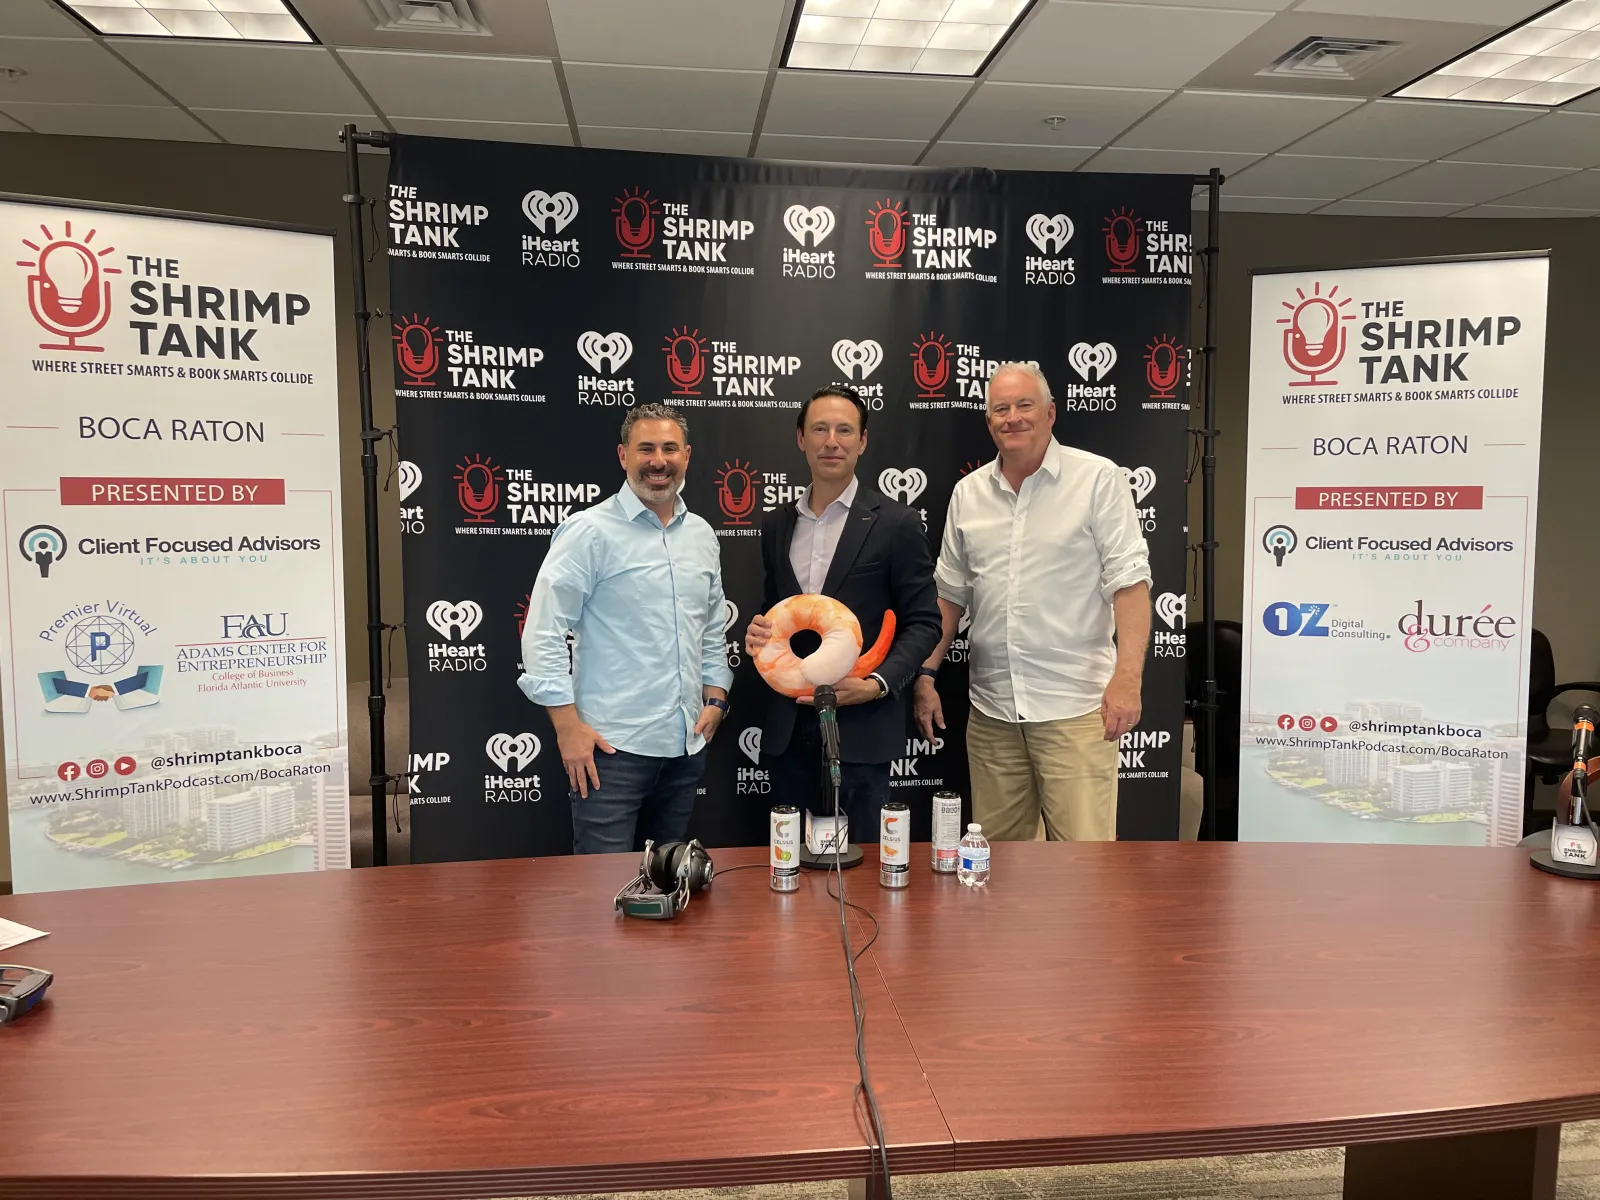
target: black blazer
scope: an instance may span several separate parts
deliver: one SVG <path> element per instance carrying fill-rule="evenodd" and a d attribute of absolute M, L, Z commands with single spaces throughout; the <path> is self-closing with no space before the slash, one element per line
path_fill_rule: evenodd
<path fill-rule="evenodd" d="M 877 672 L 889 686 L 889 695 L 879 700 L 838 709 L 842 762 L 883 763 L 903 755 L 908 733 L 906 696 L 919 668 L 938 643 L 942 630 L 929 544 L 917 512 L 860 485 L 848 515 L 821 591 L 849 607 L 861 623 L 864 649 L 876 642 L 885 609 L 894 611 L 897 624 L 890 650 Z M 790 560 L 790 547 L 799 516 L 792 502 L 765 516 L 760 532 L 764 571 L 764 611 L 801 590 Z M 789 744 L 799 705 L 787 697 L 769 691 L 770 701 L 763 728 L 762 755 L 779 756 Z"/>

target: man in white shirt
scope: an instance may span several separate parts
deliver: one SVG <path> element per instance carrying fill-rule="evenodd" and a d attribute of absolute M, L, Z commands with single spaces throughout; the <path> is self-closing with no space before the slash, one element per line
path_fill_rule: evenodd
<path fill-rule="evenodd" d="M 1050 840 L 1115 840 L 1118 739 L 1139 722 L 1143 666 L 1150 633 L 1150 569 L 1130 490 L 1121 469 L 1108 459 L 1059 444 L 1052 435 L 1056 411 L 1046 379 L 1035 365 L 1013 362 L 1000 365 L 987 384 L 987 422 L 1000 456 L 959 481 L 951 495 L 935 577 L 942 619 L 942 640 L 925 662 L 915 686 L 914 711 L 919 730 L 930 741 L 946 724 L 933 678 L 965 610 L 970 610 L 970 709 L 967 736 L 974 814 L 990 840 L 1031 840 L 1042 815 Z"/>

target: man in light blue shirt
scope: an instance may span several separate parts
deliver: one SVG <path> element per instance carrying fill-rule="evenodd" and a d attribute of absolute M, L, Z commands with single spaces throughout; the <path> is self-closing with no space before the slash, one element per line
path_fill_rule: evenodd
<path fill-rule="evenodd" d="M 670 407 L 647 403 L 630 411 L 622 426 L 619 453 L 627 484 L 611 498 L 568 519 L 557 529 L 534 586 L 523 633 L 521 690 L 550 714 L 569 781 L 575 854 L 636 851 L 646 838 L 659 842 L 685 840 L 709 743 L 727 710 L 727 690 L 732 681 L 722 638 L 724 603 L 718 542 L 707 521 L 687 511 L 679 495 L 690 456 L 686 420 Z M 569 653 L 568 630 L 576 636 Z"/>

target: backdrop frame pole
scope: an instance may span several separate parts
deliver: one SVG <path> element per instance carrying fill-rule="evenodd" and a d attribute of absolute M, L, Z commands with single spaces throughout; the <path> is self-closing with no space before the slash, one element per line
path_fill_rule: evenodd
<path fill-rule="evenodd" d="M 1218 266 L 1220 250 L 1220 191 L 1226 176 L 1215 166 L 1205 175 L 1194 176 L 1195 183 L 1208 189 L 1207 243 L 1202 251 L 1204 266 L 1205 341 L 1201 349 L 1204 378 L 1202 426 L 1198 432 L 1202 442 L 1202 523 L 1200 543 L 1202 579 L 1202 691 L 1197 713 L 1200 736 L 1197 758 L 1203 781 L 1203 839 L 1213 841 L 1217 838 L 1216 724 L 1218 715 L 1216 665 L 1215 585 L 1216 532 L 1215 528 L 1216 416 L 1217 301 L 1220 289 Z"/>
<path fill-rule="evenodd" d="M 354 124 L 346 123 L 340 133 L 346 156 L 347 189 L 342 198 L 349 208 L 351 241 L 350 252 L 352 273 L 361 429 L 369 682 L 368 700 L 370 751 L 369 786 L 371 802 L 373 867 L 388 866 L 387 821 L 384 796 L 393 777 L 387 772 L 382 634 L 384 630 L 380 577 L 376 442 L 385 435 L 374 427 L 369 336 L 370 312 L 367 301 L 363 215 L 366 198 L 360 193 L 359 145 L 386 146 L 389 138 L 386 132 L 358 133 Z"/>

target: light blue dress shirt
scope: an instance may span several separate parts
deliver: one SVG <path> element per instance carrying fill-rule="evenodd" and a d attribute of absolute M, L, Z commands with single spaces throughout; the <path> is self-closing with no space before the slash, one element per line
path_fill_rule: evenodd
<path fill-rule="evenodd" d="M 556 531 L 532 592 L 522 639 L 523 672 L 517 684 L 533 703 L 549 707 L 575 703 L 579 716 L 617 749 L 653 757 L 674 757 L 697 752 L 706 740 L 692 732 L 703 708 L 703 684 L 728 688 L 732 681 L 723 643 L 724 600 L 718 540 L 707 521 L 687 511 L 681 497 L 666 528 L 626 484 L 612 497 L 567 519 Z M 569 667 L 568 630 L 576 634 Z"/>

